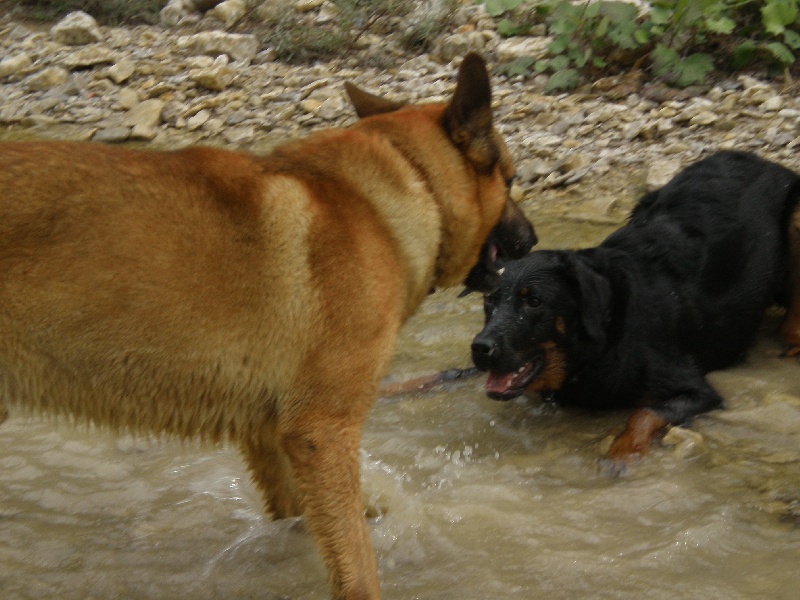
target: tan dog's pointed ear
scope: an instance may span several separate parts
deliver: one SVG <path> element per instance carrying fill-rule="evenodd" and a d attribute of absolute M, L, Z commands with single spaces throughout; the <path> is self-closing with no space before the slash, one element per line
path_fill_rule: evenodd
<path fill-rule="evenodd" d="M 362 90 L 347 80 L 345 83 L 345 89 L 354 107 L 359 118 L 364 118 L 369 116 L 391 112 L 403 107 L 403 103 L 388 100 L 374 95 Z"/>
<path fill-rule="evenodd" d="M 450 102 L 445 111 L 443 124 L 451 139 L 482 172 L 490 172 L 500 157 L 500 150 L 497 146 L 493 132 L 491 105 L 491 89 L 489 77 L 484 60 L 476 52 L 466 55 L 460 67 L 456 88 Z"/>

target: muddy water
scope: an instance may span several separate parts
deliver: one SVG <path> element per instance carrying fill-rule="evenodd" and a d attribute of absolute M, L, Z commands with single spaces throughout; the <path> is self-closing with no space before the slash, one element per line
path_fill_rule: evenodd
<path fill-rule="evenodd" d="M 800 362 L 781 358 L 772 317 L 746 364 L 710 377 L 729 403 L 727 409 L 698 418 L 693 429 L 672 434 L 624 478 L 614 480 L 597 471 L 596 460 L 626 417 L 623 413 L 596 415 L 565 411 L 530 398 L 500 404 L 484 398 L 478 378 L 432 393 L 378 400 L 363 435 L 363 484 L 368 503 L 381 514 L 370 523 L 385 599 L 592 598 L 795 599 L 800 583 Z M 235 451 L 160 440 L 130 440 L 46 420 L 13 417 L 0 428 L 0 597 L 77 599 L 326 598 L 325 573 L 315 549 L 299 519 L 273 523 L 261 514 L 261 504 Z M 468 365 L 468 344 L 481 322 L 480 299 L 445 293 L 432 296 L 402 334 L 390 376 L 401 379 L 442 368 Z M 545 246 L 593 243 L 611 227 L 544 216 L 536 220 Z"/>

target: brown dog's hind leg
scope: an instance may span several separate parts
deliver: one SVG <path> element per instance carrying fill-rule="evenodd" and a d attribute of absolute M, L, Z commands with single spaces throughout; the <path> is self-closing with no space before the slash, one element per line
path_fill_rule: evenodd
<path fill-rule="evenodd" d="M 298 421 L 298 430 L 286 433 L 283 437 L 285 449 L 291 461 L 296 479 L 303 495 L 307 526 L 319 545 L 328 570 L 333 598 L 341 600 L 377 600 L 380 596 L 376 563 L 365 518 L 360 485 L 359 450 L 361 419 L 346 418 L 336 419 L 327 416 L 309 415 Z"/>
<path fill-rule="evenodd" d="M 795 356 L 800 355 L 800 208 L 790 216 L 788 227 L 788 240 L 789 250 L 788 254 L 787 293 L 787 311 L 780 328 L 780 335 L 787 345 L 786 356 Z"/>
<path fill-rule="evenodd" d="M 283 450 L 279 448 L 276 437 L 263 436 L 258 440 L 249 440 L 243 444 L 241 449 L 252 475 L 253 482 L 262 494 L 268 509 L 274 519 L 279 519 L 303 515 L 302 497 L 294 480 L 289 459 Z M 277 436 L 272 427 L 271 436 Z"/>

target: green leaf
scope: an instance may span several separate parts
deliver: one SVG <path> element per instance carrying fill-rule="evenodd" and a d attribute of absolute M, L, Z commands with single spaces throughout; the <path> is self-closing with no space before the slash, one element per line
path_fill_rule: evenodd
<path fill-rule="evenodd" d="M 676 82 L 680 76 L 681 71 L 680 58 L 675 50 L 662 44 L 658 44 L 651 54 L 651 56 L 656 74 L 667 82 Z"/>
<path fill-rule="evenodd" d="M 560 71 L 569 68 L 570 60 L 567 56 L 561 55 L 551 59 L 549 62 L 549 68 L 554 71 Z"/>
<path fill-rule="evenodd" d="M 486 0 L 486 10 L 489 15 L 494 17 L 499 16 L 506 12 L 514 9 L 521 5 L 524 0 Z"/>
<path fill-rule="evenodd" d="M 648 31 L 644 28 L 638 28 L 634 33 L 634 40 L 640 45 L 644 45 L 648 43 L 650 39 L 650 35 Z"/>
<path fill-rule="evenodd" d="M 623 21 L 614 25 L 609 32 L 607 37 L 616 45 L 620 48 L 625 49 L 633 49 L 639 46 L 634 37 L 634 33 L 637 28 L 636 22 L 627 22 Z"/>
<path fill-rule="evenodd" d="M 497 31 L 501 36 L 510 37 L 522 34 L 528 31 L 529 27 L 526 25 L 516 25 L 508 19 L 502 19 L 497 26 Z"/>
<path fill-rule="evenodd" d="M 613 23 L 634 22 L 638 17 L 638 8 L 633 4 L 629 2 L 615 1 L 601 1 L 596 3 L 600 5 L 599 14 L 608 17 Z"/>
<path fill-rule="evenodd" d="M 785 65 L 789 65 L 795 62 L 795 57 L 791 50 L 783 44 L 779 42 L 774 42 L 766 45 L 767 50 L 779 61 Z"/>
<path fill-rule="evenodd" d="M 550 77 L 544 91 L 549 92 L 560 90 L 567 90 L 575 88 L 582 81 L 579 72 L 575 69 L 565 69 L 563 70 L 559 70 Z"/>
<path fill-rule="evenodd" d="M 709 18 L 705 19 L 705 26 L 709 31 L 717 34 L 728 35 L 734 31 L 736 27 L 736 23 L 732 19 L 725 17 L 721 17 L 717 19 Z"/>
<path fill-rule="evenodd" d="M 606 68 L 608 63 L 601 57 L 593 57 L 592 62 L 593 66 L 599 69 L 603 69 Z"/>
<path fill-rule="evenodd" d="M 569 43 L 569 37 L 565 35 L 561 35 L 554 38 L 547 47 L 550 54 L 557 55 L 563 53 L 566 49 Z"/>
<path fill-rule="evenodd" d="M 757 47 L 753 42 L 748 40 L 736 47 L 731 54 L 731 67 L 736 70 L 741 70 L 751 62 L 755 54 Z"/>
<path fill-rule="evenodd" d="M 520 57 L 505 65 L 502 69 L 508 76 L 524 75 L 529 72 L 531 66 L 536 60 L 532 57 Z"/>
<path fill-rule="evenodd" d="M 651 6 L 650 18 L 655 25 L 667 25 L 671 23 L 675 11 L 671 7 L 658 6 Z"/>
<path fill-rule="evenodd" d="M 792 24 L 796 20 L 798 13 L 797 0 L 768 0 L 765 6 L 761 8 L 762 18 L 762 22 L 766 30 L 774 35 L 779 35 L 784 32 L 785 26 Z"/>
<path fill-rule="evenodd" d="M 602 37 L 606 35 L 610 24 L 610 19 L 606 16 L 601 19 L 595 31 L 595 35 L 598 37 Z"/>
<path fill-rule="evenodd" d="M 550 61 L 546 59 L 536 61 L 534 65 L 534 71 L 537 73 L 543 73 L 548 69 L 550 65 Z"/>
<path fill-rule="evenodd" d="M 703 53 L 696 53 L 686 57 L 681 63 L 681 72 L 676 84 L 680 87 L 687 87 L 694 84 L 700 84 L 704 82 L 707 74 L 714 70 L 714 63 L 711 55 Z"/>
<path fill-rule="evenodd" d="M 800 46 L 800 34 L 792 30 L 788 29 L 784 31 L 784 43 L 792 49 L 797 50 Z"/>
<path fill-rule="evenodd" d="M 582 54 L 574 58 L 575 66 L 580 69 L 584 67 L 591 57 L 592 56 L 592 52 L 590 48 L 587 48 Z"/>

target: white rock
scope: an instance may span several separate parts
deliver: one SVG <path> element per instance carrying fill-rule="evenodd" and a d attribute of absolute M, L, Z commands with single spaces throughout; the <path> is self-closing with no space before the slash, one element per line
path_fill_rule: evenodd
<path fill-rule="evenodd" d="M 83 45 L 97 42 L 102 39 L 102 35 L 95 19 L 90 15 L 82 11 L 75 11 L 67 15 L 58 23 L 51 28 L 51 34 L 56 41 L 66 45 Z"/>
<path fill-rule="evenodd" d="M 148 99 L 133 107 L 125 116 L 124 121 L 124 125 L 130 126 L 137 130 L 138 127 L 138 132 L 156 127 L 161 121 L 161 113 L 165 104 L 162 100 L 156 99 Z"/>
<path fill-rule="evenodd" d="M 552 42 L 552 37 L 513 37 L 501 41 L 497 46 L 496 51 L 497 61 L 501 63 L 511 62 L 520 58 L 531 57 L 537 59 L 544 57 L 547 53 L 547 46 Z"/>
<path fill-rule="evenodd" d="M 258 41 L 255 35 L 226 33 L 218 31 L 202 32 L 197 34 L 179 37 L 177 41 L 178 47 L 183 48 L 191 52 L 213 56 L 224 54 L 235 60 L 250 60 L 256 56 L 258 49 Z"/>
<path fill-rule="evenodd" d="M 206 13 L 223 22 L 226 27 L 231 27 L 244 16 L 247 8 L 246 4 L 244 0 L 225 0 Z"/>
<path fill-rule="evenodd" d="M 29 77 L 25 83 L 25 87 L 30 91 L 44 91 L 65 84 L 69 77 L 69 72 L 61 67 L 49 67 Z"/>
<path fill-rule="evenodd" d="M 680 171 L 682 166 L 680 161 L 676 159 L 665 159 L 657 161 L 649 167 L 646 178 L 647 191 L 653 191 L 660 188 L 670 180 Z"/>
<path fill-rule="evenodd" d="M 308 12 L 317 9 L 325 3 L 325 0 L 298 0 L 295 4 L 295 8 L 299 11 L 304 12 Z"/>
<path fill-rule="evenodd" d="M 783 106 L 783 100 L 781 96 L 777 95 L 768 99 L 761 104 L 760 107 L 763 110 L 771 112 L 780 110 Z"/>
<path fill-rule="evenodd" d="M 32 65 L 32 58 L 26 53 L 22 53 L 3 59 L 0 63 L 0 79 L 7 77 L 13 74 L 28 68 Z"/>
<path fill-rule="evenodd" d="M 132 76 L 136 69 L 136 65 L 130 58 L 125 57 L 108 69 L 108 75 L 111 80 L 118 84 L 120 84 L 124 82 Z"/>
<path fill-rule="evenodd" d="M 481 32 L 477 31 L 470 31 L 463 33 L 457 33 L 441 38 L 435 43 L 432 54 L 439 57 L 443 61 L 448 62 L 461 57 L 471 52 L 476 52 L 481 51 L 487 42 Z"/>

